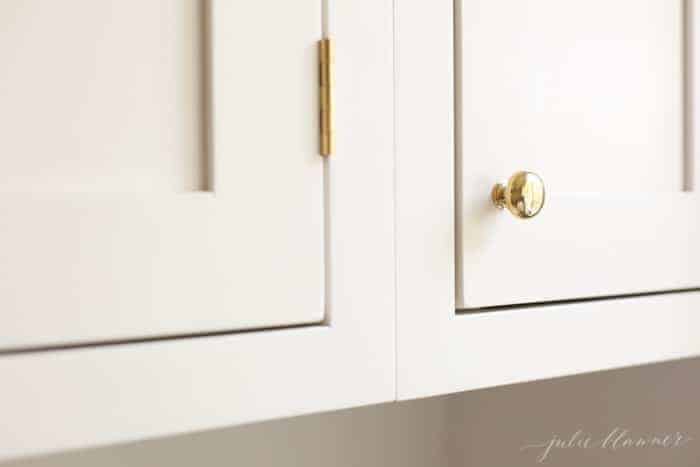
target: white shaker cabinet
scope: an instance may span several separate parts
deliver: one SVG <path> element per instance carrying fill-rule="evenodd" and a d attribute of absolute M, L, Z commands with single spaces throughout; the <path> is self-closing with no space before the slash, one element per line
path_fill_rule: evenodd
<path fill-rule="evenodd" d="M 240 2 L 226 0 L 66 1 L 12 0 L 0 3 L 0 303 L 0 458 L 185 432 L 296 414 L 385 401 L 394 399 L 393 122 L 392 7 L 389 1 L 304 1 Z M 331 157 L 320 156 L 319 41 L 328 36 L 334 44 L 333 100 L 335 139 Z"/>
<path fill-rule="evenodd" d="M 645 363 L 700 354 L 700 209 L 697 138 L 700 128 L 697 122 L 700 6 L 695 1 L 667 0 L 527 0 L 444 0 L 427 5 L 403 1 L 397 6 L 397 198 L 398 398 L 402 399 Z M 495 207 L 496 184 L 504 185 L 512 211 Z M 522 172 L 529 172 L 530 182 L 522 185 Z"/>
<path fill-rule="evenodd" d="M 700 223 L 698 121 L 700 5 L 694 0 L 323 0 L 244 2 L 228 0 L 66 1 L 12 0 L 0 4 L 0 378 L 0 459 L 215 428 L 325 410 L 421 397 L 700 355 Z M 334 43 L 332 70 L 321 71 L 318 45 L 323 37 Z M 333 155 L 319 156 L 325 124 L 332 123 Z"/>

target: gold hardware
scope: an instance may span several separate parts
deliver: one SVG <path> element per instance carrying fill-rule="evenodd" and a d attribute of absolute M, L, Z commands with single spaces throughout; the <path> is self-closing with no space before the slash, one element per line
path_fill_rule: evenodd
<path fill-rule="evenodd" d="M 333 153 L 333 104 L 332 100 L 333 82 L 333 47 L 330 39 L 326 38 L 319 41 L 319 72 L 320 80 L 319 84 L 320 88 L 320 154 L 327 157 Z"/>
<path fill-rule="evenodd" d="M 542 179 L 536 174 L 524 171 L 516 172 L 506 183 L 496 184 L 493 188 L 491 194 L 492 201 L 497 208 L 502 209 L 506 208 L 515 216 L 522 219 L 530 218 L 536 216 L 541 210 L 544 205 L 545 199 L 545 188 Z"/>

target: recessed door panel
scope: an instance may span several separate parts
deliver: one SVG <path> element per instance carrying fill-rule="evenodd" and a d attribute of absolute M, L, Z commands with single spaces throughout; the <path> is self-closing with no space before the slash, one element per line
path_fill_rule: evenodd
<path fill-rule="evenodd" d="M 206 190 L 205 106 L 206 78 L 204 58 L 207 39 L 201 2 L 191 0 L 135 2 L 74 1 L 30 1 L 3 1 L 0 52 L 3 65 L 0 90 L 0 126 L 3 130 L 0 164 L 0 190 L 5 193 L 108 192 L 175 193 Z"/>
<path fill-rule="evenodd" d="M 317 42 L 322 36 L 322 1 L 242 3 L 224 1 L 166 0 L 143 2 L 13 0 L 0 3 L 0 102 L 0 310 L 0 349 L 7 349 L 214 332 L 320 322 L 324 314 L 324 162 L 318 154 Z"/>
<path fill-rule="evenodd" d="M 700 252 L 690 239 L 698 228 L 699 199 L 692 192 L 692 99 L 687 81 L 693 66 L 687 3 L 681 0 L 595 0 L 564 2 L 553 0 L 459 0 L 456 7 L 457 171 L 457 304 L 461 309 L 647 292 L 700 286 L 700 268 L 689 259 Z M 495 208 L 491 201 L 492 186 L 523 170 L 537 173 L 545 183 L 545 206 L 537 217 L 523 220 Z"/>

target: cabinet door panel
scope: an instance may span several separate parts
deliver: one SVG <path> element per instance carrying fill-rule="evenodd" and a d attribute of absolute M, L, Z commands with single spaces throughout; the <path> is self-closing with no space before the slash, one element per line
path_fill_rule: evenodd
<path fill-rule="evenodd" d="M 322 37 L 321 1 L 247 3 L 219 2 L 213 15 L 208 2 L 189 0 L 140 2 L 13 0 L 0 3 L 0 54 L 3 70 L 0 74 L 0 125 L 4 130 L 0 145 L 0 349 L 188 334 L 320 322 L 324 315 L 324 163 L 318 152 L 316 41 Z"/>
<path fill-rule="evenodd" d="M 457 1 L 456 75 L 457 95 L 457 307 L 473 308 L 700 287 L 700 265 L 688 259 L 700 255 L 695 237 L 700 225 L 700 201 L 690 190 L 692 152 L 684 131 L 691 121 L 685 117 L 692 104 L 685 84 L 693 62 L 687 54 L 687 13 L 682 0 L 594 0 L 582 2 L 485 0 Z M 540 216 L 524 222 L 494 208 L 490 200 L 491 186 L 521 169 L 542 175 L 548 195 Z"/>

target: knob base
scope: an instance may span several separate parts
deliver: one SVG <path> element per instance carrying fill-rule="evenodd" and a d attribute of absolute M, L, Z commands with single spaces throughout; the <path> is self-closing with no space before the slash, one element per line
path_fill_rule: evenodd
<path fill-rule="evenodd" d="M 505 209 L 506 205 L 506 183 L 499 183 L 494 185 L 491 191 L 491 199 L 495 207 L 499 209 Z"/>

